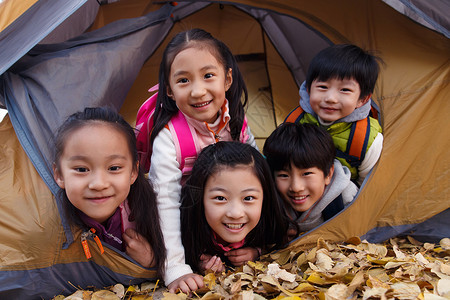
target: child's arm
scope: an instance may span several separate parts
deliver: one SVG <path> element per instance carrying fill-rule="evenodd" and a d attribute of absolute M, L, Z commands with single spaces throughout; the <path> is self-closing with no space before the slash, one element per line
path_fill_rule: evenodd
<path fill-rule="evenodd" d="M 261 253 L 259 249 L 251 247 L 243 247 L 245 248 L 241 248 L 234 250 L 229 251 L 224 254 L 230 261 L 234 266 L 239 266 L 243 265 L 248 261 L 253 261 L 257 259 L 260 255 Z"/>
<path fill-rule="evenodd" d="M 170 290 L 175 291 L 179 286 L 184 292 L 183 288 L 195 288 L 195 283 L 199 281 L 190 267 L 185 262 L 184 248 L 181 241 L 180 212 L 180 202 L 181 186 L 180 182 L 182 174 L 176 159 L 176 150 L 169 130 L 164 128 L 154 140 L 149 177 L 153 184 L 157 193 L 157 202 L 163 236 L 167 251 L 167 258 L 165 267 L 164 278 L 166 286 L 171 287 Z"/>
<path fill-rule="evenodd" d="M 365 157 L 358 169 L 358 176 L 359 176 L 357 181 L 359 186 L 361 186 L 364 180 L 368 174 L 372 169 L 379 159 L 380 158 L 383 145 L 383 135 L 380 133 L 378 133 L 367 152 L 366 151 Z"/>
<path fill-rule="evenodd" d="M 139 263 L 144 267 L 149 268 L 155 266 L 156 262 L 154 260 L 154 255 L 153 250 L 151 246 L 145 238 L 134 230 L 135 229 L 127 228 L 123 235 L 123 239 L 125 243 L 125 250 L 128 255 Z"/>

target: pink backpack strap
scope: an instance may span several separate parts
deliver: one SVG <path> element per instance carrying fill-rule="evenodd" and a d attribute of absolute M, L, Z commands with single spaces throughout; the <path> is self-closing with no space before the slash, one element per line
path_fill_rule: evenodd
<path fill-rule="evenodd" d="M 248 124 L 246 116 L 244 118 L 243 124 L 240 135 L 240 142 L 245 143 L 246 143 L 249 138 L 248 132 L 247 127 L 248 129 Z"/>
<path fill-rule="evenodd" d="M 136 142 L 140 164 L 143 168 L 145 172 L 149 172 L 151 154 L 152 150 L 152 146 L 150 142 L 150 138 L 151 132 L 153 128 L 153 117 L 156 105 L 158 93 L 156 92 L 143 103 L 139 109 L 137 114 L 136 121 L 136 128 L 135 132 L 136 136 Z M 158 84 L 149 89 L 149 92 L 158 91 Z"/>
<path fill-rule="evenodd" d="M 197 152 L 194 140 L 194 135 L 193 130 L 182 113 L 180 111 L 172 118 L 168 124 L 169 129 L 171 133 L 175 144 L 177 155 L 177 160 L 180 166 L 180 170 L 182 171 L 183 175 L 190 173 L 193 163 L 197 156 Z"/>

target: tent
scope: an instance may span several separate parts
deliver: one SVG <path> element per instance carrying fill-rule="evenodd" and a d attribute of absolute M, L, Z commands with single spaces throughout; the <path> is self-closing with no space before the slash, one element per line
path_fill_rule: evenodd
<path fill-rule="evenodd" d="M 261 146 L 268 135 L 298 103 L 298 87 L 304 79 L 309 61 L 321 49 L 334 43 L 354 43 L 364 48 L 376 50 L 385 63 L 377 83 L 373 99 L 380 108 L 385 140 L 380 161 L 366 180 L 353 204 L 326 223 L 297 238 L 288 247 L 308 247 L 320 237 L 332 241 L 342 241 L 353 236 L 361 236 L 372 242 L 378 242 L 400 234 L 409 234 L 428 241 L 450 236 L 449 183 L 450 158 L 449 125 L 446 113 L 450 108 L 448 99 L 450 75 L 450 5 L 444 0 L 423 1 L 417 0 L 374 0 L 316 1 L 296 0 L 274 1 L 181 1 L 177 2 L 132 0 L 110 1 L 84 0 L 5 0 L 0 3 L 0 103 L 9 112 L 0 125 L 0 187 L 0 298 L 48 298 L 60 293 L 69 293 L 80 287 L 138 283 L 155 277 L 155 270 L 142 268 L 125 254 L 107 247 L 101 256 L 94 242 L 88 241 L 94 258 L 87 260 L 81 250 L 80 233 L 68 227 L 57 188 L 51 174 L 51 141 L 54 131 L 68 115 L 86 106 L 109 105 L 118 109 L 133 124 L 138 107 L 149 95 L 147 90 L 157 82 L 157 71 L 162 51 L 170 38 L 181 30 L 197 27 L 203 28 L 226 43 L 237 57 L 250 91 L 249 124 Z"/>

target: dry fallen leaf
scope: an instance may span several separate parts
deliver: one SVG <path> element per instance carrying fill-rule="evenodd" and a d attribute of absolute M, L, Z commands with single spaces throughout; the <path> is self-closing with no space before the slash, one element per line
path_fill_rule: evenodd
<path fill-rule="evenodd" d="M 450 299 L 450 239 L 443 239 L 439 244 L 421 243 L 412 238 L 395 238 L 381 244 L 373 244 L 367 241 L 361 241 L 357 238 L 353 238 L 346 244 L 338 244 L 319 239 L 315 247 L 305 250 L 283 250 L 262 256 L 260 260 L 255 262 L 247 262 L 244 266 L 219 274 L 210 273 L 204 276 L 205 287 L 192 295 L 168 293 L 164 286 L 159 287 L 155 294 L 156 284 L 150 283 L 126 287 L 123 297 L 121 284 L 98 291 L 78 291 L 65 299 L 77 300 L 107 299 L 139 300 L 143 299 L 164 300 L 264 300 L 268 299 L 285 300 L 319 300 L 350 299 L 385 300 L 392 299 L 399 300 L 406 299 L 437 300 Z M 98 298 L 102 295 L 116 298 Z M 58 295 L 54 300 L 64 299 Z"/>

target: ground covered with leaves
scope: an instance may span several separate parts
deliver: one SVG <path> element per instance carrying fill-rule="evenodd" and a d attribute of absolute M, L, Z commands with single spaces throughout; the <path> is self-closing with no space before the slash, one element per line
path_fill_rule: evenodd
<path fill-rule="evenodd" d="M 311 249 L 297 251 L 289 249 L 266 255 L 256 262 L 249 262 L 242 267 L 219 274 L 209 273 L 204 278 L 207 287 L 188 296 L 182 293 L 174 294 L 168 293 L 166 287 L 158 287 L 158 283 L 149 283 L 138 286 L 125 287 L 119 284 L 112 287 L 94 291 L 80 290 L 67 297 L 60 295 L 54 298 L 55 300 L 70 299 L 75 300 L 118 299 L 189 300 L 193 299 L 210 300 L 259 300 L 268 299 L 301 300 L 317 299 L 324 300 L 361 299 L 422 299 L 427 300 L 450 299 L 450 238 L 442 239 L 439 244 L 421 243 L 409 237 L 407 238 L 396 238 L 382 244 L 373 244 L 354 238 L 343 244 L 329 243 L 319 238 L 317 246 Z"/>

